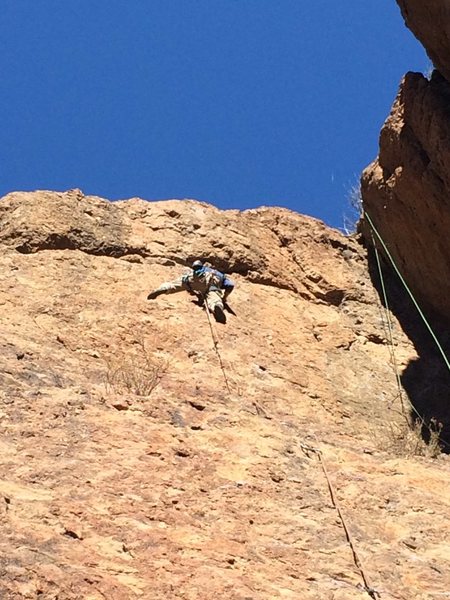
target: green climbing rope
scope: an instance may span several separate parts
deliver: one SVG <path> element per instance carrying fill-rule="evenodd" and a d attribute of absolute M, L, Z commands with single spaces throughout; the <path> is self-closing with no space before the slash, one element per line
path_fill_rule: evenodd
<path fill-rule="evenodd" d="M 376 259 L 381 285 L 383 298 L 384 302 L 386 319 L 388 327 L 390 347 L 391 349 L 391 357 L 396 377 L 399 397 L 401 405 L 402 414 L 405 415 L 405 410 L 403 401 L 403 397 L 401 380 L 397 362 L 394 350 L 393 329 L 390 314 L 390 309 L 385 285 L 381 267 L 381 263 L 378 250 L 373 236 L 373 232 L 371 232 L 372 238 L 372 243 L 374 247 Z"/>
<path fill-rule="evenodd" d="M 363 211 L 363 215 L 367 220 L 372 230 L 375 234 L 389 259 L 394 269 L 411 299 L 418 312 L 431 335 L 439 350 L 447 367 L 450 372 L 450 363 L 438 339 L 411 291 L 400 272 L 385 243 L 372 221 L 367 211 Z"/>

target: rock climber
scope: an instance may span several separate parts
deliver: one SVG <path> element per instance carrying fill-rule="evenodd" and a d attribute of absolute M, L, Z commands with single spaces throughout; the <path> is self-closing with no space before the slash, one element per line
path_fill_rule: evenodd
<path fill-rule="evenodd" d="M 225 323 L 226 319 L 224 311 L 224 305 L 228 297 L 234 288 L 234 283 L 223 273 L 204 264 L 199 260 L 195 260 L 192 265 L 192 271 L 180 277 L 175 281 L 163 283 L 162 285 L 147 296 L 147 300 L 152 300 L 163 294 L 167 294 L 176 293 L 182 291 L 187 291 L 191 294 L 199 296 L 206 304 L 207 309 L 213 314 L 217 322 Z"/>

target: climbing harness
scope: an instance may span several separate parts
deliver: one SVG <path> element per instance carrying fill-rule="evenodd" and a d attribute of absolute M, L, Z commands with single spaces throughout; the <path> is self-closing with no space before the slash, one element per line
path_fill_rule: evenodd
<path fill-rule="evenodd" d="M 324 457 L 322 451 L 317 448 L 305 444 L 299 443 L 300 447 L 305 453 L 309 457 L 311 453 L 317 455 L 321 465 L 328 487 L 333 506 L 338 514 L 341 523 L 348 543 L 352 552 L 353 560 L 355 565 L 359 571 L 364 584 L 363 588 L 366 593 L 374 600 L 381 597 L 379 592 L 374 589 L 370 582 L 367 572 L 358 553 L 354 542 L 342 510 L 337 499 L 334 487 L 329 476 Z"/>

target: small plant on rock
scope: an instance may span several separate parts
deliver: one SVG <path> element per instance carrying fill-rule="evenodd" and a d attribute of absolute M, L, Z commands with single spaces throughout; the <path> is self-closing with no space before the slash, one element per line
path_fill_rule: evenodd
<path fill-rule="evenodd" d="M 433 419 L 428 426 L 422 419 L 418 418 L 410 423 L 406 420 L 398 422 L 389 422 L 386 427 L 382 439 L 378 439 L 378 444 L 385 450 L 396 455 L 405 457 L 422 456 L 430 458 L 435 458 L 440 455 L 441 451 L 440 436 L 442 428 L 442 424 Z M 426 430 L 428 441 L 424 441 L 424 427 Z"/>
<path fill-rule="evenodd" d="M 347 195 L 348 210 L 343 217 L 343 229 L 345 234 L 348 235 L 354 234 L 357 230 L 358 223 L 362 216 L 363 212 L 363 206 L 360 182 L 358 181 L 351 186 Z"/>
<path fill-rule="evenodd" d="M 143 339 L 135 340 L 128 352 L 121 351 L 107 362 L 106 385 L 107 391 L 112 390 L 117 393 L 124 393 L 133 394 L 139 396 L 149 396 L 159 384 L 166 373 L 170 362 L 165 358 L 158 355 L 156 351 L 150 350 Z"/>

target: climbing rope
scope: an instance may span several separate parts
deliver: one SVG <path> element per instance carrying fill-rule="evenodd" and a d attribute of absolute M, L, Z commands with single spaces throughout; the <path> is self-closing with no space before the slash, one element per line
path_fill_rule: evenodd
<path fill-rule="evenodd" d="M 373 600 L 377 600 L 380 596 L 379 592 L 376 591 L 371 584 L 366 570 L 358 553 L 345 517 L 338 501 L 335 489 L 330 479 L 323 454 L 320 449 L 305 444 L 299 443 L 302 450 L 309 456 L 309 453 L 314 453 L 319 459 L 328 487 L 332 503 L 339 517 L 348 543 L 352 553 L 354 564 L 359 571 L 364 584 L 363 589 Z"/>
<path fill-rule="evenodd" d="M 384 241 L 376 228 L 367 212 L 365 210 L 363 214 L 367 219 L 372 229 L 371 234 L 376 257 L 378 270 L 386 309 L 389 307 L 387 299 L 387 295 L 378 252 L 373 235 L 375 233 L 399 278 L 426 326 L 437 346 L 442 356 L 447 367 L 450 372 L 450 363 L 436 335 L 427 320 L 417 301 L 406 283 L 390 253 Z M 422 426 L 426 425 L 424 417 L 419 413 L 413 404 L 409 401 L 409 406 L 418 418 Z M 399 394 L 401 387 L 400 376 L 398 371 L 397 364 L 394 357 L 394 366 L 396 373 L 397 382 L 399 386 Z M 390 326 L 390 330 L 392 353 L 394 356 L 391 321 L 388 316 Z M 450 449 L 450 445 L 438 435 L 440 443 Z M 402 409 L 402 414 L 404 414 L 403 398 L 400 394 Z"/>
<path fill-rule="evenodd" d="M 207 317 L 211 333 L 214 349 L 218 358 L 218 359 L 223 376 L 228 393 L 231 394 L 231 390 L 226 373 L 226 372 L 219 349 L 219 344 L 217 332 L 216 332 L 212 322 L 209 307 L 206 300 L 206 297 L 203 296 L 203 303 Z"/>
<path fill-rule="evenodd" d="M 381 285 L 384 303 L 385 313 L 389 336 L 391 358 L 395 373 L 398 390 L 398 395 L 401 405 L 401 411 L 403 416 L 406 416 L 403 398 L 403 390 L 401 382 L 399 370 L 394 349 L 393 332 L 392 322 L 390 312 L 386 289 L 384 282 L 378 250 L 376 246 L 374 237 L 373 236 L 373 232 L 371 232 L 372 242 L 375 252 L 376 259 Z"/>
<path fill-rule="evenodd" d="M 381 236 L 372 221 L 367 211 L 363 211 L 363 215 L 367 220 L 383 248 L 400 280 L 411 299 L 418 312 L 431 335 L 439 350 L 449 371 L 450 371 L 450 363 L 437 337 L 432 329 L 419 305 L 400 272 L 387 247 Z"/>
<path fill-rule="evenodd" d="M 212 321 L 211 317 L 211 313 L 207 304 L 205 296 L 201 296 L 203 303 L 207 316 L 209 325 L 214 348 L 217 355 L 218 359 L 225 383 L 228 392 L 231 396 L 231 390 L 225 368 L 219 349 L 219 343 L 218 336 Z M 256 410 L 257 414 L 271 421 L 272 417 L 268 412 L 256 399 L 252 399 L 252 403 Z"/>

